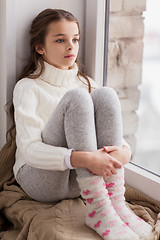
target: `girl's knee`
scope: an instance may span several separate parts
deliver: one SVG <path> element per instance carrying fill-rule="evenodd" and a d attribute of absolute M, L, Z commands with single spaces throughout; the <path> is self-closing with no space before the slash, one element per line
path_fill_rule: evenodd
<path fill-rule="evenodd" d="M 103 96 L 105 96 L 105 98 L 108 97 L 108 98 L 113 97 L 117 97 L 117 93 L 116 92 L 113 88 L 109 87 L 103 87 L 95 89 L 92 93 L 92 95 Z"/>
<path fill-rule="evenodd" d="M 98 88 L 93 91 L 91 95 L 92 95 L 92 98 L 94 102 L 95 105 L 97 103 L 103 105 L 107 105 L 109 108 L 109 106 L 113 108 L 116 107 L 120 107 L 120 102 L 118 96 L 116 92 L 113 88 L 107 87 L 101 87 L 103 88 Z"/>
<path fill-rule="evenodd" d="M 92 105 L 92 99 L 89 93 L 86 89 L 80 88 L 75 88 L 77 89 L 73 89 L 69 91 L 65 94 L 65 97 L 69 98 L 72 101 L 76 104 L 77 103 L 81 105 L 85 104 L 89 104 L 91 103 Z"/>
<path fill-rule="evenodd" d="M 71 95 L 73 97 L 78 95 L 79 96 L 88 95 L 89 94 L 87 90 L 82 88 L 74 88 L 76 89 L 72 89 L 68 91 L 65 95 Z"/>

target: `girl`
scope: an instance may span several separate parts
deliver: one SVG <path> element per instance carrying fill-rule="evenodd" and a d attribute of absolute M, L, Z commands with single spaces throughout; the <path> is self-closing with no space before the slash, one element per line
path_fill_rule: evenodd
<path fill-rule="evenodd" d="M 50 202 L 54 202 L 66 199 L 79 197 L 81 195 L 86 201 L 86 224 L 100 235 L 103 239 L 114 240 L 135 240 L 150 234 L 151 230 L 151 226 L 146 223 L 135 215 L 125 206 L 124 191 L 124 171 L 122 166 L 128 162 L 130 157 L 130 150 L 122 142 L 122 123 L 120 105 L 117 95 L 111 88 L 97 88 L 96 83 L 85 75 L 80 72 L 77 59 L 78 55 L 80 35 L 80 28 L 77 19 L 70 13 L 63 10 L 51 9 L 47 9 L 40 13 L 33 21 L 30 32 L 31 36 L 31 55 L 28 64 L 22 73 L 21 80 L 15 85 L 13 100 L 15 112 L 16 136 L 17 149 L 16 156 L 16 160 L 13 171 L 17 181 L 25 192 L 32 198 L 39 201 Z"/>

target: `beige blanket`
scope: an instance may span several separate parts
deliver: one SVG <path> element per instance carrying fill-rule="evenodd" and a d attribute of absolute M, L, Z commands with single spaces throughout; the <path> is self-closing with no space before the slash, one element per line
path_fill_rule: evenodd
<path fill-rule="evenodd" d="M 0 152 L 0 238 L 4 240 L 102 240 L 102 238 L 92 230 L 85 225 L 85 204 L 83 200 L 79 198 L 62 201 L 54 205 L 51 203 L 43 203 L 32 200 L 23 192 L 14 179 L 11 167 L 14 163 L 15 143 L 12 142 L 7 145 L 5 150 Z M 149 240 L 158 240 L 160 236 L 160 203 L 153 200 L 136 190 L 126 186 L 126 198 L 128 206 L 139 216 L 153 226 L 153 233 Z M 7 156 L 6 154 L 6 150 L 7 148 Z"/>

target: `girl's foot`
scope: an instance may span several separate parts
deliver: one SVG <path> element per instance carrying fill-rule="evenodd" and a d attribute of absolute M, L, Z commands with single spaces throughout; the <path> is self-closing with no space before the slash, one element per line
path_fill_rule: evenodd
<path fill-rule="evenodd" d="M 110 197 L 111 203 L 112 201 L 113 206 L 117 213 L 125 224 L 129 227 L 140 237 L 148 237 L 152 232 L 152 227 L 143 220 L 136 215 L 126 206 L 125 201 L 124 192 L 125 194 L 124 179 L 124 168 L 120 168 L 122 169 L 117 170 L 117 174 L 110 177 L 107 177 L 105 178 L 106 186 L 107 189 Z"/>
<path fill-rule="evenodd" d="M 139 238 L 119 217 L 115 210 L 114 209 L 111 202 L 109 198 L 108 192 L 105 186 L 105 183 L 102 177 L 96 176 L 92 177 L 82 178 L 77 178 L 78 183 L 81 190 L 81 194 L 84 199 L 86 199 L 86 204 L 87 208 L 86 213 L 86 224 L 91 228 L 97 232 L 103 239 L 108 240 L 138 240 Z"/>

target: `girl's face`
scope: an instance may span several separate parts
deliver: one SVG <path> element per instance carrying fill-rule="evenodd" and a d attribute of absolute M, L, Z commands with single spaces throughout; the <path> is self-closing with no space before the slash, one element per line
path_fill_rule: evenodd
<path fill-rule="evenodd" d="M 78 54 L 79 46 L 79 30 L 76 22 L 64 20 L 50 23 L 48 27 L 48 32 L 45 38 L 45 44 L 42 46 L 36 46 L 36 51 L 43 56 L 43 59 L 48 63 L 58 68 L 65 70 L 71 68 L 75 62 L 76 59 Z"/>

